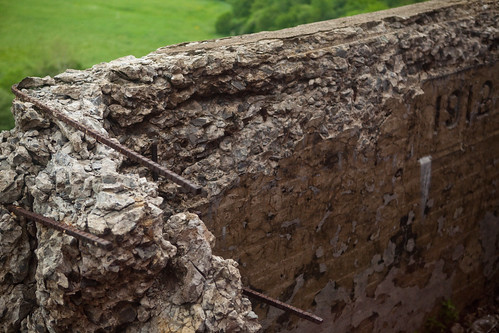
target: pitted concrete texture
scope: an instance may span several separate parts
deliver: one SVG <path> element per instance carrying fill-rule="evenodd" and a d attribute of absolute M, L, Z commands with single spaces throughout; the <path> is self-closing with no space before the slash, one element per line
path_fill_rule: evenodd
<path fill-rule="evenodd" d="M 68 236 L 15 218 L 3 210 L 1 221 L 0 319 L 4 330 L 95 331 L 257 331 L 276 332 L 359 332 L 416 331 L 449 298 L 459 310 L 498 287 L 499 197 L 499 139 L 498 78 L 499 4 L 494 1 L 432 1 L 392 10 L 302 26 L 286 30 L 164 47 L 142 58 L 126 57 L 82 71 L 68 71 L 52 78 L 27 78 L 19 88 L 98 132 L 115 138 L 135 151 L 150 157 L 153 142 L 158 143 L 159 163 L 206 188 L 208 197 L 191 196 L 166 180 L 154 181 L 150 172 L 57 120 L 50 120 L 29 103 L 13 101 L 16 129 L 1 134 L 0 179 L 1 204 L 16 202 L 36 212 L 69 223 L 114 242 L 115 250 L 109 252 L 81 243 Z M 325 318 L 320 327 L 260 303 L 251 304 L 240 292 L 243 284 Z"/>

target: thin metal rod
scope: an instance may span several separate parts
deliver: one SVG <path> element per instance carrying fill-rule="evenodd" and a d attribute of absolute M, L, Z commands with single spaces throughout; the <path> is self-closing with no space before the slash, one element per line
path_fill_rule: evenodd
<path fill-rule="evenodd" d="M 113 244 L 109 241 L 101 238 L 92 234 L 79 230 L 71 226 L 54 220 L 27 210 L 18 206 L 10 205 L 6 207 L 9 211 L 19 216 L 23 216 L 29 219 L 40 223 L 48 227 L 61 231 L 66 234 L 70 235 L 83 241 L 90 243 L 107 250 L 111 250 L 113 248 Z"/>
<path fill-rule="evenodd" d="M 271 298 L 263 294 L 248 288 L 243 287 L 243 294 L 247 296 L 258 300 L 280 309 L 294 314 L 301 318 L 302 318 L 317 324 L 323 324 L 323 319 L 313 314 L 297 308 L 280 301 L 276 299 Z"/>
<path fill-rule="evenodd" d="M 179 175 L 173 172 L 153 161 L 124 146 L 81 124 L 70 118 L 59 111 L 49 107 L 42 103 L 37 99 L 19 90 L 16 85 L 13 85 L 11 89 L 14 94 L 20 99 L 31 103 L 38 108 L 54 118 L 62 121 L 68 125 L 76 129 L 81 131 L 85 134 L 94 138 L 101 143 L 119 152 L 130 159 L 152 170 L 152 172 L 160 175 L 170 180 L 179 185 L 183 188 L 194 194 L 202 194 L 202 188 Z"/>

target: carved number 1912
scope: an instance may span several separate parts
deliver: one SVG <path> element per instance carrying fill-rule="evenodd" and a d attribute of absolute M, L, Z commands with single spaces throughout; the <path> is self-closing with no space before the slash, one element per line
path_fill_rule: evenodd
<path fill-rule="evenodd" d="M 474 104 L 473 86 L 469 86 L 467 94 L 459 89 L 454 90 L 447 98 L 445 103 L 442 109 L 442 95 L 437 96 L 435 118 L 434 126 L 436 132 L 442 123 L 449 129 L 456 127 L 460 120 L 462 101 L 463 97 L 467 95 L 466 112 L 466 120 L 468 125 L 476 118 L 483 116 L 490 113 L 492 109 L 492 94 L 493 86 L 492 82 L 488 80 L 481 87 L 478 98 L 479 102 Z"/>

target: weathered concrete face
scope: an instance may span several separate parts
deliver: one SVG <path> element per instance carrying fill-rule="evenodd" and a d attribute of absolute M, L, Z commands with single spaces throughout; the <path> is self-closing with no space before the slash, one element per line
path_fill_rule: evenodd
<path fill-rule="evenodd" d="M 471 31 L 477 28 L 486 35 L 497 22 L 497 11 L 491 16 L 492 20 L 478 28 L 469 11 L 448 9 L 434 16 L 435 25 L 429 16 L 407 18 L 402 26 L 412 30 L 368 38 L 348 43 L 317 51 L 317 60 L 303 60 L 304 68 L 310 69 L 316 61 L 319 75 L 281 99 L 290 113 L 297 112 L 299 120 L 280 133 L 286 139 L 299 133 L 291 155 L 280 160 L 272 175 L 253 174 L 241 176 L 237 186 L 227 191 L 215 204 L 204 208 L 203 219 L 215 233 L 218 253 L 239 260 L 243 281 L 303 308 L 312 309 L 328 320 L 318 331 L 412 331 L 420 328 L 429 311 L 445 299 L 451 299 L 461 308 L 498 286 L 490 281 L 497 280 L 497 261 L 499 228 L 497 184 L 499 180 L 497 166 L 499 161 L 497 89 L 499 70 L 497 62 L 497 29 L 488 47 L 482 44 L 484 39 Z M 258 312 L 268 330 L 287 331 L 318 330 L 306 322 L 294 323 L 282 312 L 264 308 Z M 339 63 L 338 52 L 346 59 L 343 73 L 326 64 L 328 57 Z M 488 49 L 489 54 L 480 59 L 478 48 Z M 370 53 L 366 58 L 361 57 L 363 50 Z M 417 28 L 414 22 L 425 22 Z"/>
<path fill-rule="evenodd" d="M 252 331 L 259 329 L 247 300 L 241 297 L 241 282 L 303 309 L 311 310 L 326 320 L 319 328 L 258 303 L 255 310 L 266 331 L 412 331 L 421 327 L 431 310 L 448 297 L 460 308 L 497 286 L 499 226 L 498 62 L 498 4 L 494 2 L 455 2 L 435 1 L 390 11 L 319 23 L 287 30 L 163 48 L 141 59 L 124 58 L 83 71 L 69 71 L 53 78 L 24 81 L 27 92 L 74 118 L 147 156 L 154 141 L 159 145 L 159 162 L 206 188 L 208 198 L 189 196 L 167 181 L 152 182 L 151 172 L 128 162 L 87 137 L 55 120 L 51 122 L 28 103 L 13 102 L 17 128 L 2 135 L 2 204 L 18 201 L 40 213 L 63 220 L 113 241 L 120 249 L 107 253 L 43 228 L 17 222 L 4 212 L 1 224 L 6 246 L 2 248 L 2 303 L 13 309 L 0 311 L 5 327 L 64 329 L 69 327 L 85 330 L 126 328 L 130 331 L 175 330 L 184 327 L 201 331 L 233 330 Z"/>

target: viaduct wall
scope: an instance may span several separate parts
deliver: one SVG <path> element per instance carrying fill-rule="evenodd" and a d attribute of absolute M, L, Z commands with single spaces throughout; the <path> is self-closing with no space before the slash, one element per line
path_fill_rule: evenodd
<path fill-rule="evenodd" d="M 498 49 L 499 5 L 493 1 L 432 1 L 398 9 L 307 25 L 281 31 L 164 47 L 142 58 L 126 57 L 82 71 L 68 71 L 55 77 L 24 79 L 19 88 L 82 123 L 150 158 L 153 142 L 158 145 L 159 163 L 203 186 L 207 197 L 192 196 L 166 180 L 154 181 L 150 171 L 133 163 L 59 121 L 47 117 L 29 103 L 14 100 L 15 129 L 1 134 L 1 172 L 2 204 L 16 203 L 109 239 L 118 247 L 108 253 L 31 223 L 17 220 L 3 209 L 1 265 L 0 321 L 5 329 L 51 329 L 153 331 L 199 330 L 256 331 L 259 327 L 268 332 L 360 332 L 413 331 L 421 328 L 429 315 L 447 298 L 461 309 L 488 294 L 497 294 L 499 239 L 499 166 Z M 244 285 L 321 316 L 326 322 L 318 326 L 257 302 L 251 305 L 240 293 Z"/>

